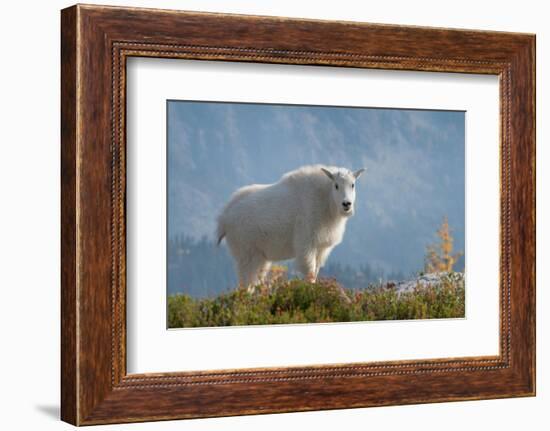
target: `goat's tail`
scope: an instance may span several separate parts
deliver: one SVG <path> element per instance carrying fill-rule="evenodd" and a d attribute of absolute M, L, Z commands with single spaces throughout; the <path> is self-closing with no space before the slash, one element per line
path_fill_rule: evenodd
<path fill-rule="evenodd" d="M 217 231 L 217 246 L 220 246 L 221 243 L 226 234 L 225 229 L 221 220 L 221 216 L 218 220 Z"/>

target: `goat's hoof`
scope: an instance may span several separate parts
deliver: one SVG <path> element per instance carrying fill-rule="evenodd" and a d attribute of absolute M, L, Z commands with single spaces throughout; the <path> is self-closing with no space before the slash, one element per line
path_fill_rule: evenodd
<path fill-rule="evenodd" d="M 307 278 L 306 276 L 306 281 L 310 283 L 314 283 L 316 282 L 316 278 L 315 275 L 311 274 L 308 274 Z"/>

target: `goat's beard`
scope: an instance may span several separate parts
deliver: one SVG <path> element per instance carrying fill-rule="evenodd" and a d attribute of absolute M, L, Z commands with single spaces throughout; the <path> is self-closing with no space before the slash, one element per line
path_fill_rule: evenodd
<path fill-rule="evenodd" d="M 354 209 L 353 206 L 350 210 L 346 211 L 343 209 L 341 209 L 340 213 L 342 216 L 347 218 L 353 216 L 354 214 Z"/>

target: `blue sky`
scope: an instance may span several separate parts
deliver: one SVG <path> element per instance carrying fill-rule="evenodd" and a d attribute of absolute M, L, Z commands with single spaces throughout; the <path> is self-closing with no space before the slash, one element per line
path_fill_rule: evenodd
<path fill-rule="evenodd" d="M 436 241 L 435 232 L 444 216 L 448 216 L 455 239 L 455 250 L 464 252 L 465 205 L 465 112 L 363 108 L 168 101 L 168 237 L 183 234 L 196 238 L 214 238 L 216 216 L 233 191 L 247 184 L 276 182 L 285 172 L 307 164 L 322 163 L 355 169 L 366 167 L 367 171 L 359 181 L 357 189 L 356 214 L 348 223 L 344 240 L 330 256 L 330 260 L 356 266 L 365 262 L 392 271 L 412 272 L 422 269 L 426 244 Z"/>

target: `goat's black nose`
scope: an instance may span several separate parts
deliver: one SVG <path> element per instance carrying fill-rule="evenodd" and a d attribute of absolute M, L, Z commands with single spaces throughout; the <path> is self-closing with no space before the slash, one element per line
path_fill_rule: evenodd
<path fill-rule="evenodd" d="M 342 204 L 345 209 L 349 209 L 350 205 L 351 207 L 351 202 L 347 201 L 343 201 L 345 202 L 342 202 Z"/>

